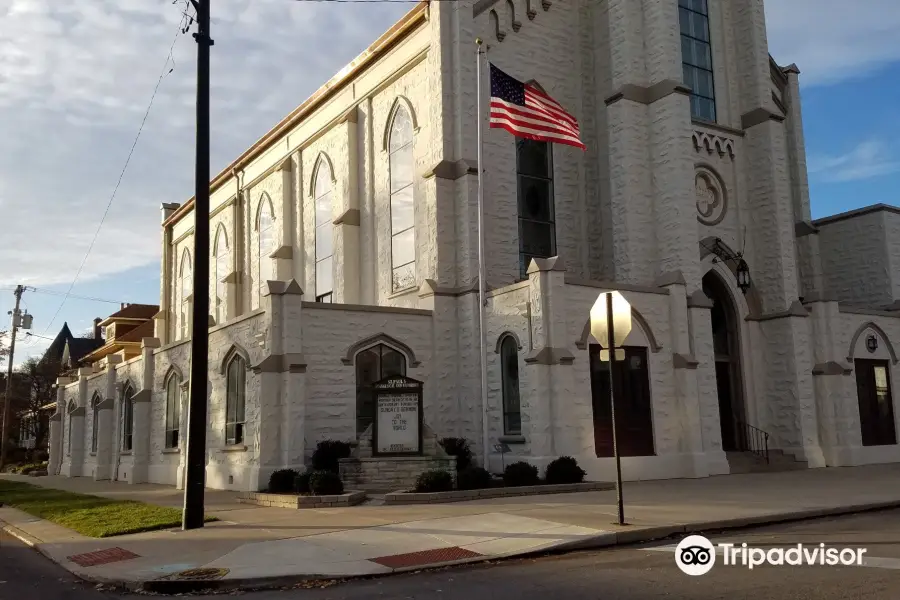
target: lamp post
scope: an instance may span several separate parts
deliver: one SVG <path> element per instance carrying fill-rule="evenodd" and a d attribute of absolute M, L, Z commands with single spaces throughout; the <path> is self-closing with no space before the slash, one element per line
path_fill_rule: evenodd
<path fill-rule="evenodd" d="M 616 486 L 618 525 L 625 525 L 621 467 L 618 445 L 615 409 L 616 388 L 615 365 L 617 360 L 625 360 L 624 351 L 621 347 L 631 330 L 632 325 L 631 306 L 618 291 L 600 293 L 590 312 L 591 334 L 601 345 L 605 344 L 606 348 L 600 351 L 600 361 L 609 361 L 610 387 L 610 400 L 613 449 L 616 471 Z"/>

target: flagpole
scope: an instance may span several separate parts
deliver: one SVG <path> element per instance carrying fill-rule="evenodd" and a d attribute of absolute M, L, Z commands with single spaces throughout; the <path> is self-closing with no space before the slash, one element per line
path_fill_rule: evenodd
<path fill-rule="evenodd" d="M 478 262 L 479 272 L 478 276 L 479 294 L 479 321 L 481 376 L 482 432 L 482 467 L 489 470 L 489 444 L 487 372 L 486 335 L 485 325 L 486 283 L 484 256 L 483 179 L 484 168 L 483 164 L 482 137 L 483 118 L 482 111 L 482 40 L 477 37 L 476 42 L 477 114 L 477 158 L 478 180 L 477 205 L 478 215 Z"/>

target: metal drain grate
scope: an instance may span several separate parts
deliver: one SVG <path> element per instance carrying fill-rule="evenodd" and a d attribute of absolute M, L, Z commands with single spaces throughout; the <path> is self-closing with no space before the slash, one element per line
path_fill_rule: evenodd
<path fill-rule="evenodd" d="M 170 580 L 189 581 L 206 581 L 217 580 L 222 578 L 229 573 L 229 569 L 205 568 L 200 568 L 196 569 L 191 569 L 179 572 L 166 578 Z"/>
<path fill-rule="evenodd" d="M 109 549 L 70 556 L 66 558 L 82 567 L 90 567 L 108 564 L 121 561 L 139 558 L 139 555 L 118 547 Z"/>
<path fill-rule="evenodd" d="M 430 565 L 470 558 L 481 556 L 481 554 L 458 547 L 450 547 L 445 548 L 374 558 L 368 560 L 392 569 L 408 567 Z"/>

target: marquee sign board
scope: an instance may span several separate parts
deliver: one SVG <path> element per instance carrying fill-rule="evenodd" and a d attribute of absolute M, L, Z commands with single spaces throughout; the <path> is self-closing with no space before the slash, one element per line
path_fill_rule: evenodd
<path fill-rule="evenodd" d="M 390 376 L 374 384 L 375 404 L 375 418 L 374 422 L 372 451 L 375 456 L 422 455 L 423 421 L 423 383 L 405 376 Z"/>

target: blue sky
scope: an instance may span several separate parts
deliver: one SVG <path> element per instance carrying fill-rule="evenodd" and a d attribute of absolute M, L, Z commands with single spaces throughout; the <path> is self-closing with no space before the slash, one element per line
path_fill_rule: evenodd
<path fill-rule="evenodd" d="M 56 294 L 66 291 L 94 235 L 159 75 L 165 74 L 131 164 L 73 294 L 122 302 L 159 303 L 160 203 L 185 201 L 193 191 L 193 154 L 195 43 L 177 32 L 183 6 L 168 0 L 5 0 L 0 3 L 0 124 L 0 223 L 15 223 L 0 251 L 0 309 L 12 308 L 11 286 L 21 282 Z M 900 115 L 895 107 L 900 88 L 900 3 L 895 0 L 858 0 L 849 10 L 847 0 L 766 0 L 770 51 L 780 64 L 796 63 L 800 68 L 814 218 L 879 202 L 897 203 L 900 168 Z M 411 6 L 407 4 L 352 5 L 282 0 L 215 0 L 213 22 L 212 169 L 215 174 L 369 44 Z M 61 296 L 28 291 L 23 305 L 35 316 L 33 333 L 52 337 L 66 320 L 76 335 L 90 327 L 93 317 L 110 315 L 118 305 L 70 298 L 53 322 Z M 22 338 L 17 360 L 42 353 L 48 340 Z"/>

